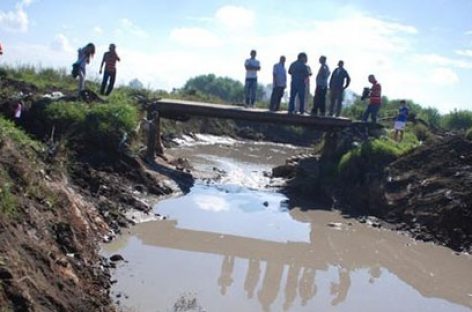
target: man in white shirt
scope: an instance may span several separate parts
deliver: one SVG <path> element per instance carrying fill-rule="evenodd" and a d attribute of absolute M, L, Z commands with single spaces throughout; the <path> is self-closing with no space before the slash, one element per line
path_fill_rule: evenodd
<path fill-rule="evenodd" d="M 280 107 L 281 100 L 283 96 L 287 81 L 287 73 L 285 67 L 285 63 L 286 59 L 285 56 L 281 56 L 279 63 L 276 63 L 273 68 L 273 88 L 270 103 L 269 109 L 272 111 L 279 111 Z"/>
<path fill-rule="evenodd" d="M 260 62 L 256 58 L 256 50 L 251 50 L 250 54 L 250 58 L 245 61 L 246 76 L 245 83 L 245 107 L 254 107 L 256 97 L 257 87 L 257 73 L 260 69 Z"/>

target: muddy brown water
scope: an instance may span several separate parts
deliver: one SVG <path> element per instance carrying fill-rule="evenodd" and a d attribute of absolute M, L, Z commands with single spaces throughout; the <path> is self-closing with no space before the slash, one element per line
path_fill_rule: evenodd
<path fill-rule="evenodd" d="M 229 140 L 220 142 L 212 137 L 201 137 L 205 144 L 195 145 L 184 141 L 184 146 L 170 151 L 175 156 L 187 156 L 199 170 L 212 171 L 214 166 L 227 172 L 221 181 L 209 183 L 198 182 L 186 196 L 161 201 L 156 205 L 155 212 L 168 216 L 167 220 L 142 223 L 134 227 L 111 243 L 103 246 L 103 255 L 122 254 L 127 261 L 118 265 L 112 276 L 119 282 L 114 284 L 112 295 L 124 311 L 239 311 L 472 311 L 472 257 L 464 254 L 459 255 L 446 248 L 416 241 L 398 233 L 372 227 L 344 217 L 337 212 L 319 210 L 303 211 L 297 208 L 288 210 L 285 196 L 264 186 L 270 182 L 263 173 L 290 156 L 300 153 L 299 149 L 283 145 L 244 143 Z"/>

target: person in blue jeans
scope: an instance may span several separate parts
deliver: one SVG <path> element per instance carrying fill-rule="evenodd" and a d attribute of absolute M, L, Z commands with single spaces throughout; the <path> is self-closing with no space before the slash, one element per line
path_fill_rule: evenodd
<path fill-rule="evenodd" d="M 245 83 L 245 107 L 253 107 L 256 99 L 257 85 L 257 73 L 260 69 L 260 62 L 256 58 L 257 51 L 251 50 L 250 54 L 250 58 L 245 61 L 246 76 Z"/>
<path fill-rule="evenodd" d="M 289 104 L 288 113 L 291 114 L 295 113 L 295 99 L 298 94 L 300 102 L 300 106 L 299 110 L 300 114 L 304 114 L 305 108 L 305 97 L 306 79 L 310 77 L 310 72 L 309 68 L 306 64 L 308 59 L 306 53 L 303 52 L 298 54 L 297 61 L 293 62 L 290 66 L 288 71 L 291 76 L 291 84 Z"/>

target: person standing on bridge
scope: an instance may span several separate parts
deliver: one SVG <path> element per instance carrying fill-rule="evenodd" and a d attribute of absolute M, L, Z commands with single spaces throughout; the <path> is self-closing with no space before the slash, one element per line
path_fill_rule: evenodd
<path fill-rule="evenodd" d="M 303 114 L 305 110 L 305 95 L 306 81 L 309 77 L 311 73 L 308 66 L 306 65 L 308 60 L 306 53 L 303 52 L 298 54 L 297 61 L 293 62 L 290 66 L 288 71 L 291 76 L 291 84 L 289 104 L 288 113 L 291 114 L 295 113 L 295 99 L 298 95 L 300 102 L 300 106 L 299 110 L 300 114 Z"/>
<path fill-rule="evenodd" d="M 245 61 L 246 76 L 245 83 L 245 107 L 253 107 L 256 99 L 257 87 L 257 73 L 260 69 L 260 62 L 256 58 L 257 51 L 251 50 L 250 54 L 250 58 Z"/>
<path fill-rule="evenodd" d="M 332 116 L 339 117 L 341 113 L 342 105 L 344 94 L 344 90 L 348 88 L 350 84 L 351 80 L 349 74 L 344 68 L 344 63 L 341 59 L 338 63 L 338 67 L 334 70 L 331 76 L 330 83 L 330 100 L 329 115 Z"/>
<path fill-rule="evenodd" d="M 100 67 L 99 73 L 102 74 L 103 67 L 105 64 L 105 69 L 101 86 L 100 94 L 109 96 L 113 89 L 116 77 L 116 61 L 120 61 L 120 57 L 116 54 L 116 44 L 110 44 L 109 51 L 104 54 Z M 109 81 L 108 87 L 105 94 L 105 89 L 107 85 L 108 81 Z"/>
<path fill-rule="evenodd" d="M 326 62 L 327 59 L 326 56 L 321 56 L 319 59 L 320 67 L 316 77 L 316 86 L 313 104 L 313 108 L 311 114 L 315 116 L 318 115 L 318 110 L 321 116 L 325 116 L 326 106 L 326 95 L 328 87 L 328 81 L 330 74 L 330 70 Z"/>
<path fill-rule="evenodd" d="M 287 73 L 285 68 L 285 64 L 286 60 L 285 56 L 281 56 L 279 62 L 273 66 L 273 88 L 270 103 L 270 108 L 269 106 L 270 111 L 278 111 L 280 108 L 281 100 L 284 94 L 287 82 Z"/>
<path fill-rule="evenodd" d="M 368 80 L 372 85 L 372 86 L 368 95 L 369 100 L 369 104 L 363 115 L 362 121 L 367 122 L 369 115 L 371 116 L 372 123 L 376 123 L 377 119 L 377 115 L 382 102 L 381 93 L 381 86 L 378 82 L 373 74 L 372 74 L 368 76 Z"/>

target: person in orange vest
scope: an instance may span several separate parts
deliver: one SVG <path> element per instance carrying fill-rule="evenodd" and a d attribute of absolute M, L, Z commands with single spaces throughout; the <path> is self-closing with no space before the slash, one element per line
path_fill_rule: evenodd
<path fill-rule="evenodd" d="M 376 79 L 374 75 L 373 76 L 372 74 L 368 76 L 368 80 L 372 85 L 372 86 L 367 97 L 369 98 L 369 103 L 363 115 L 362 121 L 367 122 L 367 121 L 369 117 L 370 116 L 373 123 L 377 123 L 377 115 L 380 108 L 382 102 L 381 93 L 381 86 Z"/>

